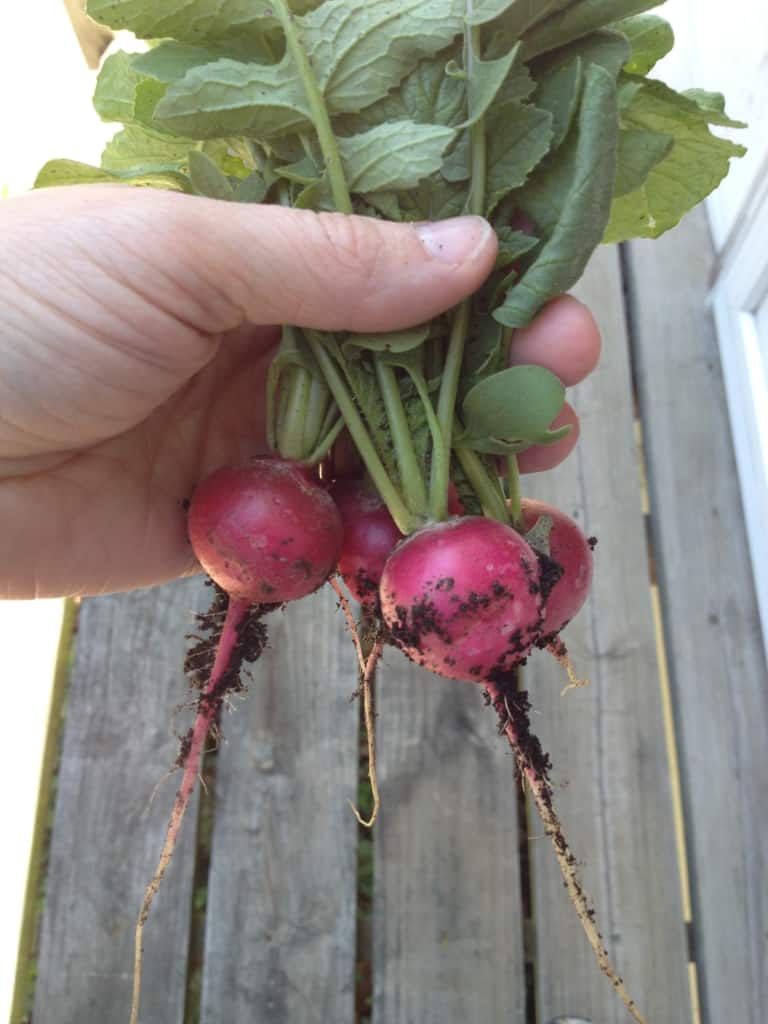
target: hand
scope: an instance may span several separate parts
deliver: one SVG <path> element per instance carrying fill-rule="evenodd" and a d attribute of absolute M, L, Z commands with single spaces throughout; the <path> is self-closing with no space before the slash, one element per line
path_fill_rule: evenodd
<path fill-rule="evenodd" d="M 282 322 L 330 330 L 385 331 L 419 323 L 449 308 L 480 286 L 494 264 L 497 242 L 484 221 L 469 219 L 422 227 L 263 206 L 236 205 L 119 185 L 46 190 L 0 203 L 0 522 L 0 596 L 23 597 L 103 593 L 147 585 L 199 571 L 186 539 L 182 503 L 213 467 L 264 451 L 264 377 Z M 587 309 L 566 296 L 554 303 L 515 339 L 515 358 L 547 365 L 568 385 L 582 379 L 598 360 L 599 333 Z M 559 447 L 524 456 L 529 469 L 559 462 L 575 443 L 575 430 Z"/>

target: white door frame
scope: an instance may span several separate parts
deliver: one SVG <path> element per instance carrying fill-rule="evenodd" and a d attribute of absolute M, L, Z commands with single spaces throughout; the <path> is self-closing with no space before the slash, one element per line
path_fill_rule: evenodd
<path fill-rule="evenodd" d="M 758 334 L 757 312 L 768 299 L 768 173 L 761 174 L 752 195 L 745 204 L 732 237 L 723 249 L 711 297 L 715 317 L 752 561 L 765 649 L 768 658 L 768 342 Z"/>

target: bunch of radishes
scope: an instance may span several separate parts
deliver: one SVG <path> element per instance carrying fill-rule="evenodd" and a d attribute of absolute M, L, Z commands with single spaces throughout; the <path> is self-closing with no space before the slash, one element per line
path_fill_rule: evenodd
<path fill-rule="evenodd" d="M 412 660 L 445 677 L 487 683 L 513 671 L 536 645 L 547 646 L 581 607 L 587 595 L 592 572 L 591 546 L 577 525 L 561 512 L 540 502 L 524 501 L 519 529 L 483 516 L 456 514 L 442 522 L 430 523 L 403 539 L 383 502 L 363 479 L 341 481 L 327 490 L 303 466 L 281 460 L 257 459 L 237 467 L 219 469 L 200 485 L 189 508 L 189 537 L 202 568 L 238 603 L 281 604 L 314 592 L 337 570 L 351 593 L 370 614 L 380 615 L 386 638 Z M 449 504 L 459 513 L 456 497 Z"/>

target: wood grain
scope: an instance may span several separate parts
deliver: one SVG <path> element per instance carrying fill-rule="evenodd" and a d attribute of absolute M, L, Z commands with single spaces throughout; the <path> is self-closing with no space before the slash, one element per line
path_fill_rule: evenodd
<path fill-rule="evenodd" d="M 695 947 L 702 991 L 704 1021 L 710 1024 L 731 1020 L 751 1024 L 764 1021 L 768 997 L 768 780 L 768 684 L 713 321 L 706 305 L 714 258 L 704 214 L 699 210 L 657 243 L 634 243 L 629 249 L 633 331 L 651 491 L 653 535 L 659 571 L 682 758 L 693 888 Z"/>
<path fill-rule="evenodd" d="M 348 699 L 357 685 L 353 648 L 329 587 L 322 592 L 268 616 L 271 647 L 253 668 L 248 697 L 223 719 L 227 740 L 218 757 L 215 822 L 207 911 L 202 1020 L 284 1024 L 352 1023 L 354 1007 L 357 824 L 347 801 L 356 799 L 358 760 L 358 707 Z"/>
<path fill-rule="evenodd" d="M 500 1024 L 522 1024 L 525 1020 L 523 933 L 518 851 L 517 794 L 513 760 L 495 730 L 495 715 L 483 705 L 480 688 L 473 684 L 437 679 L 393 651 L 386 654 L 378 685 L 379 767 L 383 806 L 375 831 L 374 994 L 373 1024 Z"/>
<path fill-rule="evenodd" d="M 686 946 L 650 598 L 647 552 L 640 498 L 640 474 L 633 433 L 633 410 L 620 270 L 616 249 L 598 250 L 576 292 L 596 315 L 604 338 L 603 358 L 596 374 L 573 390 L 572 400 L 581 418 L 582 437 L 575 453 L 554 472 L 523 480 L 524 494 L 552 502 L 580 523 L 587 535 L 597 535 L 594 585 L 588 603 L 563 634 L 580 675 L 590 678 L 590 687 L 560 695 L 567 680 L 558 665 L 544 654 L 535 654 L 524 676 L 536 713 L 531 719 L 554 763 L 555 802 L 597 913 L 597 921 L 615 965 L 649 1023 L 687 1024 L 690 1019 Z M 605 1024 L 623 1024 L 629 1017 L 607 981 L 600 973 L 569 903 L 548 840 L 534 837 L 530 845 L 533 863 L 539 1021 L 558 1016 L 582 1017 Z M 542 829 L 532 812 L 532 829 L 540 838 Z"/>
<path fill-rule="evenodd" d="M 134 925 L 140 902 L 157 862 L 175 787 L 173 778 L 163 783 L 150 807 L 150 798 L 174 761 L 178 747 L 170 725 L 175 706 L 186 698 L 186 681 L 181 671 L 185 634 L 192 625 L 191 611 L 202 602 L 199 583 L 189 581 L 125 595 L 87 600 L 82 606 L 58 782 L 34 1007 L 34 1024 L 78 1024 L 83 1021 L 121 1021 L 129 1018 Z M 193 803 L 177 850 L 147 927 L 141 1024 L 170 1024 L 183 1021 L 191 888 L 195 835 L 195 807 Z"/>

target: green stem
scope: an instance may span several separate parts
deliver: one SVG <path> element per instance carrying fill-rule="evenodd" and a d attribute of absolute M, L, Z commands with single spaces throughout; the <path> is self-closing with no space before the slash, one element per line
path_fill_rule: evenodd
<path fill-rule="evenodd" d="M 430 510 L 433 518 L 439 521 L 447 517 L 448 486 L 450 475 L 450 453 L 452 445 L 452 434 L 459 383 L 471 314 L 471 299 L 466 299 L 455 312 L 444 365 L 438 402 L 437 415 L 445 446 L 442 458 L 433 457 L 430 487 Z M 465 209 L 466 213 L 481 216 L 485 213 L 485 191 L 487 172 L 487 150 L 484 118 L 480 118 L 470 127 L 471 171 L 471 180 Z M 465 37 L 465 69 L 468 81 L 472 78 L 475 55 L 480 50 L 480 29 L 476 27 L 467 29 Z M 467 9 L 471 13 L 471 0 Z"/>
<path fill-rule="evenodd" d="M 509 524 L 509 516 L 503 496 L 499 489 L 495 487 L 481 459 L 476 452 L 466 448 L 456 447 L 454 452 L 469 482 L 479 499 L 485 515 L 505 524 Z"/>
<path fill-rule="evenodd" d="M 404 498 L 407 505 L 416 513 L 425 515 L 427 510 L 427 496 L 425 483 L 415 450 L 410 428 L 403 403 L 394 369 L 375 354 L 374 363 L 378 382 L 386 411 Z"/>
<path fill-rule="evenodd" d="M 293 16 L 284 0 L 274 0 L 272 6 L 282 26 L 286 39 L 287 47 L 296 65 L 303 85 L 320 146 L 324 157 L 335 204 L 338 211 L 344 213 L 352 213 L 353 207 L 343 168 L 340 154 L 326 104 L 307 54 L 302 44 Z"/>
<path fill-rule="evenodd" d="M 324 379 L 314 376 L 310 376 L 310 385 L 309 394 L 304 409 L 304 424 L 302 438 L 304 450 L 311 450 L 326 433 L 323 429 L 327 416 L 328 408 L 331 398 L 329 389 Z"/>
<path fill-rule="evenodd" d="M 433 519 L 439 522 L 447 517 L 448 487 L 450 476 L 450 454 L 456 401 L 470 315 L 470 300 L 465 300 L 455 312 L 446 354 L 438 400 L 437 417 L 444 445 L 442 458 L 436 458 L 437 453 L 433 453 L 430 487 L 430 512 Z"/>
<path fill-rule="evenodd" d="M 287 400 L 285 410 L 281 410 L 281 414 L 277 427 L 277 445 L 280 455 L 288 460 L 302 461 L 304 457 L 304 442 L 306 419 L 306 409 L 312 386 L 312 379 L 307 370 L 299 366 L 291 368 L 286 374 L 285 388 Z"/>
<path fill-rule="evenodd" d="M 446 460 L 446 448 L 439 422 L 432 403 L 424 377 L 420 374 L 408 371 L 419 397 L 423 405 L 432 441 L 432 459 Z M 448 456 L 448 466 L 450 460 Z"/>
<path fill-rule="evenodd" d="M 407 535 L 423 524 L 423 519 L 411 513 L 401 498 L 375 448 L 374 444 L 343 378 L 329 353 L 311 332 L 306 332 L 306 338 L 333 395 L 359 453 L 381 497 L 401 532 Z"/>

